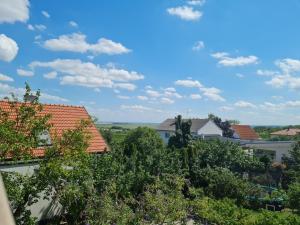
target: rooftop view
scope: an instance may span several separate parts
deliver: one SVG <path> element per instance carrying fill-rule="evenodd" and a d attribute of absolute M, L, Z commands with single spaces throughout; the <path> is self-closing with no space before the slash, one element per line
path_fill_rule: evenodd
<path fill-rule="evenodd" d="M 0 225 L 147 225 L 184 224 L 221 225 L 300 225 L 300 32 L 298 24 L 300 20 L 300 0 L 284 1 L 279 0 L 268 1 L 176 0 L 100 0 L 73 1 L 69 0 L 0 0 Z"/>

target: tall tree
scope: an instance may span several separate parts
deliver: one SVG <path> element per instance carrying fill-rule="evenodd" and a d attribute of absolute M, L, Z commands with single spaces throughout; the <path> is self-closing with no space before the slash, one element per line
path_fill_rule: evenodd
<path fill-rule="evenodd" d="M 192 137 L 191 134 L 191 127 L 192 123 L 191 120 L 183 120 L 181 115 L 177 115 L 179 116 L 175 117 L 175 122 L 171 125 L 175 125 L 175 135 L 171 136 L 169 140 L 168 146 L 170 147 L 174 147 L 179 148 L 187 147 Z"/>
<path fill-rule="evenodd" d="M 209 114 L 208 117 L 210 119 L 221 129 L 222 129 L 223 133 L 224 138 L 225 137 L 232 138 L 234 133 L 234 132 L 231 128 L 232 123 L 230 121 L 226 120 L 227 121 L 222 121 L 222 119 L 221 118 L 216 116 L 213 114 Z M 239 121 L 234 121 L 234 123 L 236 123 Z"/>

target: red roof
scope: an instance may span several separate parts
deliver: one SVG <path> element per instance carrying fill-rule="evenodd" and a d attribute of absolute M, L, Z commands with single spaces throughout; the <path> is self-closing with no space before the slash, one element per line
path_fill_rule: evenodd
<path fill-rule="evenodd" d="M 259 139 L 259 137 L 257 133 L 248 125 L 232 125 L 231 127 L 239 137 L 240 139 L 247 140 L 255 140 Z"/>
<path fill-rule="evenodd" d="M 40 115 L 50 114 L 51 116 L 49 122 L 52 126 L 50 130 L 50 134 L 52 137 L 56 134 L 59 138 L 63 133 L 63 131 L 74 129 L 78 125 L 81 120 L 89 120 L 90 116 L 84 107 L 78 106 L 57 105 L 51 104 L 43 104 L 43 109 Z M 88 146 L 87 152 L 92 153 L 98 153 L 103 152 L 107 150 L 107 146 L 103 138 L 93 122 L 87 129 L 91 136 L 89 143 L 89 148 Z M 6 101 L 0 101 L 0 109 L 5 111 L 9 111 L 10 109 L 9 103 Z M 33 151 L 33 155 L 36 157 L 44 156 L 44 148 L 40 148 Z"/>

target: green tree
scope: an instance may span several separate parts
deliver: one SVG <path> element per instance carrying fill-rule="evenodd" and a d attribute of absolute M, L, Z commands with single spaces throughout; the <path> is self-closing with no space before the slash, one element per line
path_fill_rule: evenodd
<path fill-rule="evenodd" d="M 234 124 L 232 120 L 231 122 L 226 120 L 227 121 L 222 121 L 222 119 L 221 118 L 216 116 L 213 114 L 209 114 L 208 117 L 211 120 L 221 129 L 222 129 L 224 138 L 225 137 L 232 138 L 234 133 L 235 132 L 231 129 L 231 125 Z M 239 121 L 235 121 L 235 123 L 237 122 Z"/>
<path fill-rule="evenodd" d="M 289 184 L 289 189 L 287 193 L 288 195 L 288 201 L 289 207 L 298 211 L 299 214 L 300 212 L 300 183 L 296 182 L 298 183 L 294 183 L 290 185 Z"/>
<path fill-rule="evenodd" d="M 183 120 L 181 115 L 177 115 L 179 116 L 175 117 L 175 122 L 171 125 L 175 125 L 175 135 L 171 136 L 169 140 L 168 145 L 169 147 L 182 148 L 187 146 L 191 139 L 192 138 L 191 133 L 191 127 L 192 123 L 191 120 Z"/>

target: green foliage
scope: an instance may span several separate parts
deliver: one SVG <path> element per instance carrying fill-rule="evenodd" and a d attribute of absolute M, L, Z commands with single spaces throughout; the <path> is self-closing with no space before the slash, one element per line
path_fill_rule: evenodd
<path fill-rule="evenodd" d="M 151 223 L 158 224 L 175 224 L 179 222 L 183 223 L 186 220 L 188 211 L 188 201 L 182 193 L 183 188 L 185 183 L 183 179 L 177 176 L 166 176 L 163 178 L 157 178 L 154 184 L 147 186 L 145 191 L 141 200 L 142 204 L 142 210 L 143 214 Z"/>
<path fill-rule="evenodd" d="M 168 145 L 169 147 L 182 148 L 187 146 L 192 137 L 191 134 L 191 127 L 192 123 L 191 120 L 183 121 L 181 115 L 178 115 L 175 119 L 174 126 L 175 124 L 175 135 L 171 136 L 169 140 Z"/>
<path fill-rule="evenodd" d="M 288 195 L 289 202 L 289 207 L 298 211 L 299 214 L 300 212 L 300 183 L 294 183 L 289 186 Z"/>
<path fill-rule="evenodd" d="M 223 136 L 225 137 L 232 138 L 234 133 L 235 132 L 231 129 L 231 125 L 233 124 L 237 124 L 240 122 L 236 121 L 232 121 L 231 119 L 231 121 L 225 120 L 227 121 L 222 121 L 222 119 L 212 114 L 209 114 L 208 117 L 210 119 L 220 128 L 223 132 Z"/>
<path fill-rule="evenodd" d="M 43 144 L 39 138 L 39 134 L 45 131 L 49 130 L 50 126 L 48 122 L 50 115 L 41 115 L 40 113 L 42 110 L 42 106 L 39 102 L 40 91 L 36 91 L 36 97 L 31 103 L 25 102 L 19 103 L 16 98 L 12 95 L 12 100 L 6 99 L 9 106 L 9 111 L 4 111 L 0 109 L 0 161 L 4 161 L 8 158 L 12 158 L 13 160 L 17 160 L 30 159 L 32 154 L 31 153 L 32 149 L 36 149 L 39 145 Z M 31 94 L 31 90 L 30 88 L 26 83 L 26 91 L 24 97 L 25 100 Z"/>

